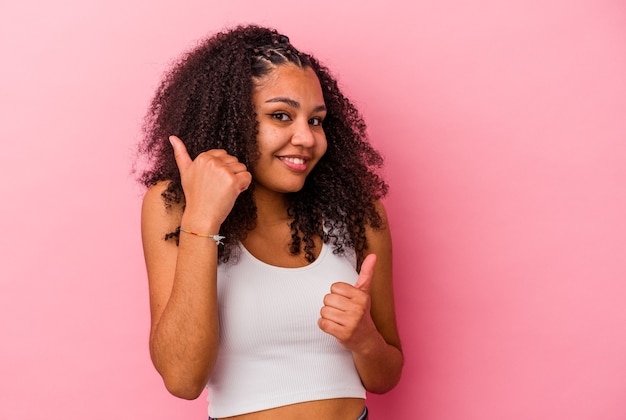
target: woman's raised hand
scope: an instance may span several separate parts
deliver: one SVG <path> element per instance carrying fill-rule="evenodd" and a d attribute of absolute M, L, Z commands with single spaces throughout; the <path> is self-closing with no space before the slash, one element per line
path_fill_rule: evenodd
<path fill-rule="evenodd" d="M 183 142 L 177 136 L 170 136 L 169 140 L 174 150 L 175 159 L 181 176 L 181 182 L 185 197 L 185 214 L 190 215 L 197 221 L 192 228 L 197 229 L 203 228 L 196 223 L 201 223 L 209 226 L 220 225 L 226 218 L 232 209 L 236 199 L 240 193 L 249 187 L 252 177 L 244 164 L 239 162 L 237 158 L 220 149 L 213 149 L 201 153 L 192 161 Z"/>
<path fill-rule="evenodd" d="M 325 296 L 318 323 L 319 329 L 335 337 L 343 347 L 354 352 L 365 352 L 372 347 L 372 342 L 376 340 L 377 330 L 370 313 L 370 307 L 371 303 L 370 292 L 376 261 L 376 254 L 369 254 L 362 263 L 359 276 L 354 286 L 342 282 L 334 283 L 331 287 L 331 292 Z"/>

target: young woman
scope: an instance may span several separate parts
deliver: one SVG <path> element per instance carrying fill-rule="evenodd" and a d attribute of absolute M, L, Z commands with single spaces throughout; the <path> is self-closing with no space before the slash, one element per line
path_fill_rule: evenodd
<path fill-rule="evenodd" d="M 216 34 L 185 55 L 167 74 L 150 106 L 140 150 L 149 163 L 140 180 L 148 188 L 142 208 L 142 235 L 150 289 L 151 319 L 150 349 L 152 360 L 169 391 L 180 398 L 195 399 L 207 386 L 211 418 L 264 419 L 366 419 L 365 392 L 383 393 L 396 386 L 404 363 L 394 315 L 391 243 L 385 212 L 379 200 L 388 189 L 375 170 L 383 164 L 380 156 L 367 142 L 364 122 L 355 107 L 343 96 L 328 70 L 313 57 L 294 48 L 287 37 L 267 28 L 247 26 Z"/>

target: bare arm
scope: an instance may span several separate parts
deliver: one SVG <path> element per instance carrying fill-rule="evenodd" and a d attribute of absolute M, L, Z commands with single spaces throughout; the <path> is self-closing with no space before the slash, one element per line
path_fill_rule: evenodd
<path fill-rule="evenodd" d="M 355 363 L 363 384 L 368 391 L 376 393 L 383 393 L 392 389 L 399 381 L 403 364 L 403 356 L 396 324 L 392 282 L 392 261 L 391 238 L 383 205 L 379 203 L 378 208 L 384 222 L 383 228 L 379 230 L 368 229 L 367 236 L 369 247 L 357 283 L 353 286 L 346 283 L 335 283 L 331 288 L 331 293 L 325 297 L 319 324 L 323 330 L 335 336 L 344 347 L 352 351 Z"/>
<path fill-rule="evenodd" d="M 173 144 L 184 190 L 186 203 L 184 211 L 182 205 L 166 208 L 161 195 L 167 184 L 162 182 L 151 188 L 145 196 L 142 211 L 142 237 L 150 290 L 151 323 L 150 350 L 153 362 L 171 393 L 182 398 L 193 399 L 200 395 L 212 371 L 217 354 L 219 335 L 219 324 L 217 308 L 217 244 L 211 239 L 181 233 L 178 248 L 173 241 L 163 241 L 164 234 L 172 231 L 179 225 L 192 231 L 208 234 L 217 234 L 222 223 L 230 211 L 238 194 L 249 185 L 251 178 L 244 165 L 222 150 L 214 150 L 203 153 L 192 162 L 180 140 L 173 138 Z"/>

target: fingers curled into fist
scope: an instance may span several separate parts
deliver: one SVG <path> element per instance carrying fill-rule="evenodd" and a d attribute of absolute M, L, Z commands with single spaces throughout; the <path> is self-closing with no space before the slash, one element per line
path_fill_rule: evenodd
<path fill-rule="evenodd" d="M 230 212 L 238 195 L 249 187 L 252 177 L 245 165 L 234 156 L 230 155 L 223 149 L 213 149 L 200 153 L 195 159 L 191 159 L 182 140 L 175 136 L 170 136 L 169 140 L 173 148 L 176 162 L 179 170 L 186 203 L 186 209 L 196 212 L 201 216 L 217 223 L 222 223 Z"/>
<path fill-rule="evenodd" d="M 336 338 L 342 346 L 352 351 L 360 352 L 369 347 L 377 330 L 370 314 L 370 289 L 377 257 L 371 253 L 363 262 L 359 276 L 354 286 L 343 282 L 334 283 L 331 287 L 330 293 L 325 296 L 323 301 L 324 305 L 320 311 L 319 328 Z"/>

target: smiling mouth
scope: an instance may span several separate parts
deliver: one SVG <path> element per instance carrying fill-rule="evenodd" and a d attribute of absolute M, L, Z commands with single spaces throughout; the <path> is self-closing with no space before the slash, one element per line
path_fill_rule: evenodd
<path fill-rule="evenodd" d="M 305 159 L 301 158 L 293 157 L 281 157 L 280 159 L 285 162 L 291 163 L 297 165 L 303 165 L 306 163 Z"/>
<path fill-rule="evenodd" d="M 307 171 L 307 163 L 308 159 L 302 157 L 284 156 L 278 159 L 289 168 L 292 170 L 299 172 Z"/>

